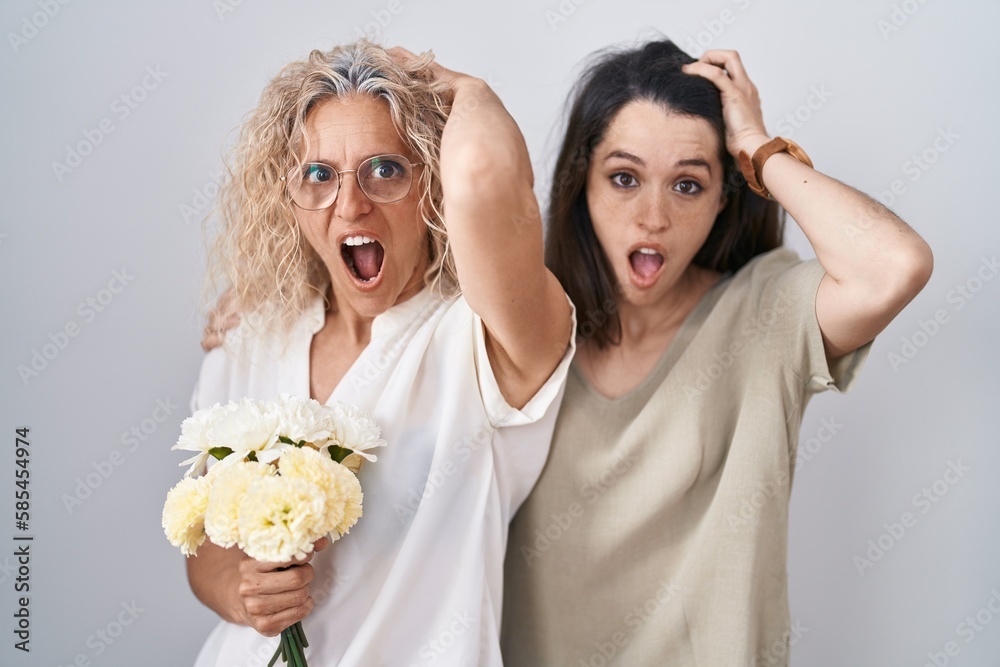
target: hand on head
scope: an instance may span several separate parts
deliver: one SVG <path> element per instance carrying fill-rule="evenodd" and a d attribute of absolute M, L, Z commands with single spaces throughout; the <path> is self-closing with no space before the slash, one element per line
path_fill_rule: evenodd
<path fill-rule="evenodd" d="M 768 137 L 763 117 L 759 95 L 756 87 L 748 77 L 738 53 L 730 50 L 709 50 L 704 53 L 698 61 L 681 66 L 683 72 L 708 79 L 720 90 L 725 124 L 727 150 L 736 158 L 742 149 L 752 156 L 757 148 L 768 141 Z"/>
<path fill-rule="evenodd" d="M 461 79 L 465 78 L 469 78 L 468 75 L 445 68 L 434 59 L 427 65 L 431 72 L 437 80 L 448 84 L 452 86 Z M 419 59 L 419 56 L 402 47 L 397 46 L 387 49 L 388 52 L 396 64 L 404 67 L 410 65 L 415 61 Z M 429 51 L 429 52 L 433 57 L 433 51 Z"/>

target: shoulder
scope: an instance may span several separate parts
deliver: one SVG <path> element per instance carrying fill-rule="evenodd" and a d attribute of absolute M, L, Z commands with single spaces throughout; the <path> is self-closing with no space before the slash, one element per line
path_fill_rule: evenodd
<path fill-rule="evenodd" d="M 725 329 L 748 349 L 754 349 L 767 353 L 761 358 L 765 364 L 775 358 L 796 382 L 795 389 L 813 392 L 831 388 L 846 390 L 853 382 L 867 354 L 867 347 L 832 364 L 827 358 L 816 314 L 816 297 L 825 271 L 816 258 L 802 259 L 792 250 L 782 247 L 756 257 L 732 277 L 733 286 L 721 300 L 725 307 L 718 309 L 728 315 L 719 319 Z M 758 357 L 747 353 L 747 363 Z"/>
<path fill-rule="evenodd" d="M 283 322 L 277 315 L 272 319 L 256 313 L 242 317 L 240 323 L 226 335 L 224 344 L 206 353 L 200 369 L 193 405 L 195 409 L 218 402 L 223 402 L 251 394 L 256 390 L 265 391 L 278 382 L 281 365 L 287 365 L 293 356 L 301 353 L 302 349 L 308 350 L 308 342 L 313 334 L 322 327 L 324 310 L 322 300 L 318 298 L 307 306 L 305 311 L 289 322 Z"/>
<path fill-rule="evenodd" d="M 791 248 L 780 247 L 757 256 L 730 276 L 722 279 L 728 283 L 719 295 L 720 301 L 726 302 L 726 307 L 746 311 L 758 311 L 772 307 L 781 306 L 783 310 L 792 304 L 805 310 L 814 307 L 816 291 L 825 272 L 819 262 L 813 258 L 804 260 Z"/>
<path fill-rule="evenodd" d="M 756 256 L 733 274 L 732 279 L 735 284 L 744 283 L 753 286 L 759 286 L 809 262 L 803 261 L 795 251 L 789 248 L 782 246 Z"/>
<path fill-rule="evenodd" d="M 239 324 L 227 335 L 224 343 L 221 347 L 211 351 L 209 355 L 217 352 L 228 361 L 234 363 L 265 363 L 269 360 L 279 360 L 284 349 L 290 344 L 306 336 L 311 336 L 322 328 L 324 321 L 324 307 L 321 299 L 317 297 L 307 305 L 304 311 L 290 319 L 284 319 L 279 313 L 252 313 L 242 316 Z"/>

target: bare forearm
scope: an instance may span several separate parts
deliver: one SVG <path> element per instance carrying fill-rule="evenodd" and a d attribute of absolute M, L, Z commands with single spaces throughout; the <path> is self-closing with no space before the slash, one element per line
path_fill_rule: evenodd
<path fill-rule="evenodd" d="M 763 177 L 765 185 L 795 220 L 806 235 L 826 273 L 817 293 L 816 312 L 828 357 L 837 358 L 873 340 L 916 295 L 929 279 L 933 263 L 930 249 L 920 236 L 889 210 L 862 193 L 820 173 L 785 154 L 776 154 L 764 164 Z"/>
<path fill-rule="evenodd" d="M 759 176 L 771 194 L 793 218 L 808 238 L 825 272 L 816 295 L 816 315 L 828 357 L 837 358 L 871 341 L 918 292 L 929 279 L 933 262 L 929 247 L 914 231 L 890 211 L 856 190 L 820 173 L 786 153 L 776 153 L 765 161 Z M 726 128 L 726 146 L 732 156 L 752 155 L 770 139 L 765 130 L 758 92 L 748 77 L 736 51 L 713 50 L 704 53 L 699 61 L 682 66 L 682 71 L 711 80 L 721 91 Z"/>
<path fill-rule="evenodd" d="M 188 557 L 186 563 L 189 583 L 194 594 L 201 602 L 214 611 L 224 620 L 235 623 L 246 624 L 245 620 L 239 617 L 236 606 L 233 602 L 233 595 L 238 585 L 238 564 L 242 557 L 242 553 L 237 548 L 223 549 L 206 541 L 198 550 L 198 556 Z"/>
<path fill-rule="evenodd" d="M 827 274 L 840 285 L 856 285 L 867 288 L 899 286 L 922 276 L 921 269 L 928 259 L 929 249 L 921 237 L 896 215 L 864 194 L 803 164 L 785 153 L 773 155 L 765 164 L 762 175 L 766 186 L 800 227 L 810 242 Z"/>
<path fill-rule="evenodd" d="M 446 218 L 457 261 L 462 262 L 462 255 L 479 255 L 478 249 L 490 249 L 482 258 L 503 266 L 508 260 L 536 247 L 540 259 L 542 238 L 540 214 L 532 188 L 533 176 L 527 148 L 519 128 L 494 92 L 480 79 L 463 78 L 455 84 L 454 104 L 442 137 L 441 162 Z M 483 224 L 485 212 L 493 212 L 488 217 L 489 224 Z"/>
<path fill-rule="evenodd" d="M 446 222 L 461 286 L 469 304 L 504 340 L 505 334 L 518 337 L 500 310 L 522 311 L 534 308 L 532 300 L 545 279 L 541 216 L 532 188 L 530 160 L 520 131 L 497 97 L 484 82 L 466 77 L 457 84 L 453 109 L 445 128 L 442 143 L 442 175 Z"/>
<path fill-rule="evenodd" d="M 442 137 L 441 162 L 445 217 L 459 281 L 468 305 L 485 321 L 491 364 L 507 402 L 520 408 L 533 396 L 558 363 L 571 332 L 570 308 L 560 285 L 544 264 L 541 214 L 532 187 L 533 176 L 527 148 L 518 126 L 486 83 L 465 77 L 455 88 L 454 104 Z"/>
<path fill-rule="evenodd" d="M 454 93 L 452 108 L 443 132 L 441 150 L 442 162 L 453 162 L 455 158 L 467 157 L 467 147 L 474 147 L 477 153 L 482 152 L 483 164 L 499 161 L 503 166 L 515 166 L 518 170 L 517 175 L 530 186 L 532 181 L 531 165 L 526 145 L 520 130 L 500 99 L 484 80 L 462 75 L 452 82 Z"/>

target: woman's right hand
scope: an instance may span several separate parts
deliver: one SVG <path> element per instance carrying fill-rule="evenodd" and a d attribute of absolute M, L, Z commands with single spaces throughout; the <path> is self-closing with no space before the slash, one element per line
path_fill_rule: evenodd
<path fill-rule="evenodd" d="M 238 615 L 244 624 L 251 627 L 264 636 L 276 636 L 284 630 L 307 616 L 312 611 L 314 603 L 310 593 L 310 585 L 314 577 L 314 569 L 310 562 L 315 554 L 329 546 L 329 538 L 323 538 L 314 545 L 314 551 L 303 559 L 282 563 L 263 563 L 243 554 L 237 565 L 238 575 L 237 597 Z"/>
<path fill-rule="evenodd" d="M 733 50 L 708 50 L 696 61 L 683 66 L 682 71 L 688 74 L 700 76 L 712 82 L 720 91 L 723 109 L 727 149 L 737 161 L 741 151 L 752 157 L 758 148 L 770 140 L 766 130 L 758 90 L 748 76 L 738 53 Z"/>
<path fill-rule="evenodd" d="M 225 341 L 226 333 L 238 325 L 240 321 L 240 314 L 236 312 L 235 293 L 230 289 L 221 295 L 215 306 L 209 314 L 207 323 L 203 331 L 201 346 L 206 353 L 217 347 L 221 346 Z"/>

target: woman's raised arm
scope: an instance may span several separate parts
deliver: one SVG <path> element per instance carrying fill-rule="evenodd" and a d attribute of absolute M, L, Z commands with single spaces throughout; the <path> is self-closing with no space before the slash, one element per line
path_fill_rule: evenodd
<path fill-rule="evenodd" d="M 821 173 L 785 153 L 777 153 L 765 162 L 760 175 L 766 188 L 803 230 L 826 273 L 820 284 L 816 300 L 816 313 L 828 358 L 833 359 L 848 353 L 871 341 L 919 292 L 929 279 L 933 265 L 931 249 L 917 233 L 888 209 L 861 192 Z M 727 133 L 727 149 L 736 158 L 742 150 L 751 157 L 759 147 L 770 140 L 765 130 L 757 89 L 748 78 L 736 51 L 706 51 L 699 61 L 683 66 L 685 72 L 705 77 L 721 90 Z"/>
<path fill-rule="evenodd" d="M 435 63 L 432 67 L 439 78 L 449 83 L 454 91 L 453 105 L 442 136 L 441 161 L 445 218 L 460 285 L 468 304 L 484 320 L 491 364 L 504 397 L 513 407 L 522 407 L 546 381 L 565 352 L 571 333 L 571 307 L 559 282 L 544 265 L 542 220 L 533 189 L 533 176 L 527 148 L 518 126 L 486 81 L 448 70 Z"/>

